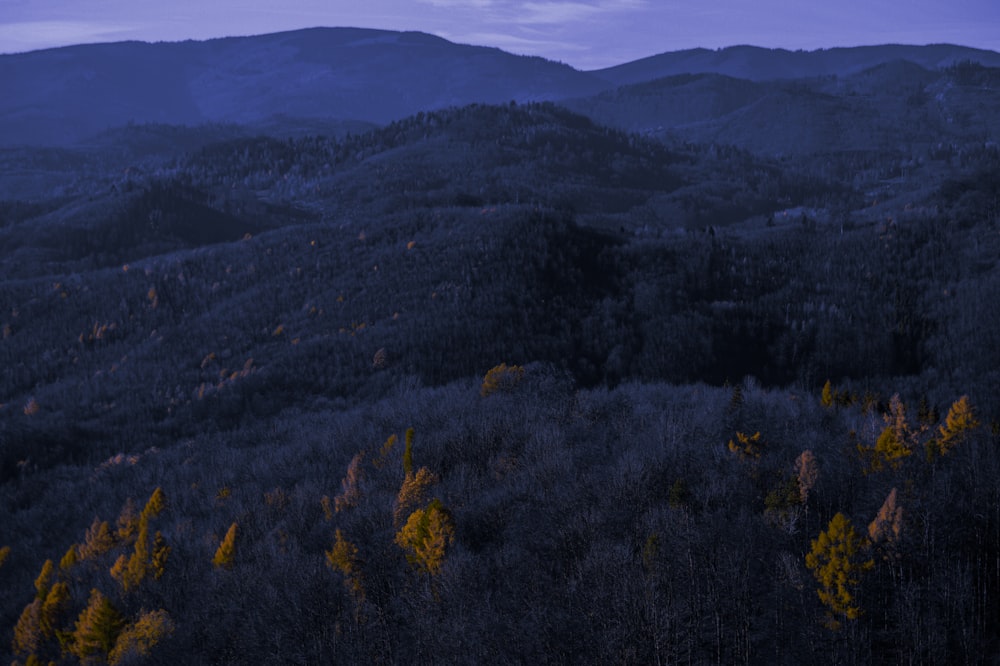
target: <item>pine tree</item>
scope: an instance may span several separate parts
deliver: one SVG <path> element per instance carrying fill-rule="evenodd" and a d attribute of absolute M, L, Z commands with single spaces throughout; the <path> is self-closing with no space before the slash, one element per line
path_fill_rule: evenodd
<path fill-rule="evenodd" d="M 234 562 L 236 541 L 238 529 L 238 525 L 235 521 L 229 528 L 225 536 L 221 542 L 213 558 L 213 565 L 217 568 L 231 569 Z"/>
<path fill-rule="evenodd" d="M 96 657 L 106 659 L 114 647 L 125 623 L 123 618 L 108 599 L 96 588 L 91 591 L 87 607 L 80 613 L 73 636 L 71 650 L 77 657 L 86 662 Z"/>
<path fill-rule="evenodd" d="M 811 552 L 806 555 L 805 563 L 821 586 L 817 590 L 818 597 L 827 608 L 830 629 L 839 629 L 842 625 L 841 620 L 856 620 L 862 612 L 856 597 L 863 575 L 875 565 L 871 558 L 865 559 L 864 550 L 867 544 L 858 536 L 848 518 L 843 513 L 837 513 L 830 522 L 826 531 L 820 533 L 819 538 L 811 541 Z"/>

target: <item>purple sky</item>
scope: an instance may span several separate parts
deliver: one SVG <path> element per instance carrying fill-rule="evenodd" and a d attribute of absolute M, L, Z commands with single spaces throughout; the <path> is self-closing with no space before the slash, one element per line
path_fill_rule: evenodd
<path fill-rule="evenodd" d="M 347 26 L 430 32 L 455 42 L 494 46 L 516 53 L 539 55 L 584 69 L 599 68 L 667 51 L 699 46 L 711 48 L 740 44 L 802 49 L 887 43 L 920 44 L 946 42 L 1000 51 L 1000 0 L 282 0 L 0 0 L 0 54 L 78 43 L 127 40 L 168 41 L 266 33 L 315 26 Z"/>

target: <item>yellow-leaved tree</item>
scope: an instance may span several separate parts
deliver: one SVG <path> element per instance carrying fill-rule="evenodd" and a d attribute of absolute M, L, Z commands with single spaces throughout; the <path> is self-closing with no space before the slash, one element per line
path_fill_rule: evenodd
<path fill-rule="evenodd" d="M 132 623 L 125 626 L 117 637 L 114 646 L 108 654 L 108 663 L 114 665 L 124 663 L 137 663 L 139 659 L 143 659 L 149 657 L 152 648 L 164 638 L 174 631 L 174 624 L 166 610 L 159 610 L 144 612 Z"/>
<path fill-rule="evenodd" d="M 864 465 L 863 471 L 866 475 L 871 473 L 880 472 L 888 468 L 898 471 L 904 459 L 913 454 L 912 444 L 920 433 L 911 429 L 907 421 L 905 406 L 897 393 L 890 399 L 889 414 L 883 416 L 886 424 L 873 446 L 858 444 L 857 449 Z"/>
<path fill-rule="evenodd" d="M 213 559 L 213 565 L 217 568 L 221 568 L 230 569 L 234 563 L 235 553 L 235 547 L 238 529 L 238 525 L 235 521 L 229 528 L 225 536 L 217 549 Z"/>
<path fill-rule="evenodd" d="M 805 557 L 806 566 L 811 570 L 819 585 L 817 593 L 821 601 L 827 608 L 828 626 L 835 630 L 842 626 L 842 620 L 855 620 L 861 615 L 862 610 L 857 600 L 857 593 L 864 574 L 874 566 L 874 562 L 866 553 L 867 543 L 855 530 L 849 519 L 842 513 L 837 513 L 831 520 L 826 531 L 820 533 L 819 537 L 811 542 L 811 551 Z"/>
<path fill-rule="evenodd" d="M 409 517 L 406 523 L 396 534 L 395 542 L 406 551 L 406 558 L 415 569 L 434 577 L 439 574 L 444 563 L 447 551 L 454 540 L 455 530 L 454 522 L 450 514 L 438 499 L 434 499 L 423 509 L 417 509 Z"/>
<path fill-rule="evenodd" d="M 106 660 L 113 649 L 120 634 L 125 625 L 124 619 L 115 607 L 97 588 L 91 590 L 87 607 L 81 612 L 77 621 L 71 648 L 72 652 L 84 663 L 91 663 L 96 660 Z"/>
<path fill-rule="evenodd" d="M 335 541 L 331 550 L 325 552 L 328 566 L 343 575 L 345 587 L 351 595 L 356 605 L 356 612 L 360 613 L 365 597 L 364 583 L 361 568 L 361 563 L 356 545 L 344 538 L 341 530 L 337 529 L 335 533 Z"/>
<path fill-rule="evenodd" d="M 938 427 L 938 436 L 927 443 L 927 452 L 928 458 L 946 455 L 965 439 L 969 431 L 978 427 L 979 423 L 975 416 L 967 396 L 963 396 L 951 405 L 944 424 Z"/>
<path fill-rule="evenodd" d="M 728 450 L 739 455 L 740 459 L 759 459 L 764 449 L 765 444 L 761 439 L 761 433 L 757 432 L 751 436 L 741 432 L 737 432 L 735 440 L 728 441 Z"/>

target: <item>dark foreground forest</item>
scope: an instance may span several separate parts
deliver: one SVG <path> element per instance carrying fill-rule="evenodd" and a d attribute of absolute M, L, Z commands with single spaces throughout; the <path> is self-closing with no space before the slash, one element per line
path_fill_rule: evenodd
<path fill-rule="evenodd" d="M 4 148 L 0 213 L 0 656 L 18 663 L 439 663 L 604 664 L 995 663 L 1000 649 L 1000 265 L 1000 154 L 994 142 L 973 136 L 822 153 L 769 155 L 720 143 L 623 133 L 551 104 L 504 104 L 425 112 L 364 133 L 259 136 L 237 127 L 132 125 L 73 148 Z M 968 65 L 940 76 L 990 78 L 996 71 Z"/>

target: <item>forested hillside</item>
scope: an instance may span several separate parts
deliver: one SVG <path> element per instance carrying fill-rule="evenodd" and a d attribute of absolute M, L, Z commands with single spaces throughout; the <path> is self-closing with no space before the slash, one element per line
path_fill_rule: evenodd
<path fill-rule="evenodd" d="M 997 490 L 1000 342 L 994 304 L 1000 301 L 1000 152 L 982 137 L 781 157 L 726 145 L 624 133 L 552 104 L 503 104 L 427 111 L 372 130 L 256 135 L 235 127 L 134 126 L 82 146 L 0 152 L 0 362 L 0 571 L 0 646 L 8 661 L 149 663 L 987 663 L 1000 647 L 1000 494 Z"/>

